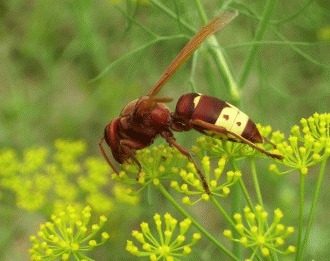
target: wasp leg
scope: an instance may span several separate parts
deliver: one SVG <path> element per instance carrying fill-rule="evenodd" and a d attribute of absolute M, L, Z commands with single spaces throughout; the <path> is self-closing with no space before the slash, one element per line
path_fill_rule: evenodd
<path fill-rule="evenodd" d="M 274 149 L 276 149 L 276 145 L 268 139 L 266 137 L 262 136 L 263 139 L 268 143 L 273 146 Z"/>
<path fill-rule="evenodd" d="M 135 155 L 135 151 L 141 149 L 145 148 L 145 145 L 140 143 L 129 140 L 125 139 L 127 140 L 120 140 L 120 150 L 122 150 L 127 157 L 128 158 L 132 159 L 138 167 L 139 169 L 139 171 L 137 175 L 136 180 L 140 180 L 139 179 L 141 175 L 142 168 L 141 164 Z"/>
<path fill-rule="evenodd" d="M 99 147 L 103 156 L 109 165 L 116 174 L 119 174 L 118 170 L 116 169 L 110 159 L 106 153 L 105 149 L 103 147 L 104 137 L 102 137 L 99 142 Z"/>
<path fill-rule="evenodd" d="M 189 161 L 193 163 L 199 176 L 203 186 L 204 190 L 207 194 L 211 194 L 209 187 L 206 180 L 205 176 L 201 171 L 196 163 L 192 157 L 192 156 L 188 150 L 176 142 L 176 140 L 172 133 L 168 131 L 165 131 L 161 133 L 161 135 L 169 144 L 169 145 L 174 147 L 178 149 L 181 153 L 187 157 Z"/>
<path fill-rule="evenodd" d="M 203 128 L 203 129 L 213 131 L 228 136 L 228 134 L 235 137 L 236 138 L 242 142 L 249 145 L 251 147 L 268 156 L 272 158 L 278 159 L 281 160 L 283 159 L 283 156 L 278 154 L 274 154 L 266 151 L 250 141 L 241 136 L 226 129 L 222 127 L 214 125 L 198 119 L 194 119 L 196 120 L 191 120 L 191 123 L 195 126 Z"/>

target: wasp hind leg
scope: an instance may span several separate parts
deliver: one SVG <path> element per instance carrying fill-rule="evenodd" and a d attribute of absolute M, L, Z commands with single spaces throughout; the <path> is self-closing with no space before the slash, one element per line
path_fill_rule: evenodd
<path fill-rule="evenodd" d="M 257 145 L 243 137 L 226 129 L 222 127 L 211 124 L 201 120 L 195 119 L 197 120 L 191 120 L 191 123 L 195 126 L 201 127 L 201 128 L 219 133 L 228 136 L 228 134 L 234 137 L 238 140 L 246 144 L 264 154 L 272 158 L 282 160 L 283 156 L 281 155 L 268 152 L 261 148 L 257 146 Z M 271 142 L 266 139 L 266 141 L 272 144 Z"/>
<path fill-rule="evenodd" d="M 169 145 L 174 147 L 179 150 L 182 154 L 186 156 L 191 163 L 193 163 L 198 174 L 202 183 L 203 188 L 206 193 L 210 195 L 211 193 L 207 182 L 205 176 L 199 168 L 197 164 L 192 157 L 192 156 L 188 150 L 179 144 L 177 143 L 175 138 L 171 132 L 162 132 L 161 135 L 169 144 Z"/>
<path fill-rule="evenodd" d="M 264 140 L 265 141 L 269 144 L 272 145 L 272 146 L 275 150 L 277 147 L 276 145 L 267 138 L 263 136 L 262 137 Z"/>

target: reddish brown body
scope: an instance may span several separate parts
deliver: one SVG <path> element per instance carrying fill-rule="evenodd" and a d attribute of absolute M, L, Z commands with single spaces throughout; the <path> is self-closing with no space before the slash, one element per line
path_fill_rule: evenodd
<path fill-rule="evenodd" d="M 230 140 L 238 142 L 242 142 L 242 138 L 254 143 L 263 143 L 263 139 L 255 124 L 248 116 L 232 105 L 220 99 L 213 97 L 196 93 L 189 93 L 180 97 L 177 103 L 175 112 L 172 116 L 172 123 L 171 128 L 176 131 L 187 131 L 191 129 L 194 129 L 202 133 L 209 135 L 219 136 L 222 138 L 227 138 Z M 197 120 L 202 121 L 224 129 L 221 133 L 218 131 L 213 131 L 198 124 L 194 123 Z M 240 136 L 239 139 L 236 137 L 229 137 L 231 132 Z M 228 135 L 225 134 L 226 130 Z"/>
<path fill-rule="evenodd" d="M 134 150 L 142 149 L 152 144 L 156 136 L 160 135 L 171 138 L 173 136 L 169 129 L 171 119 L 170 118 L 170 111 L 164 103 L 153 101 L 147 95 L 131 102 L 121 112 L 120 117 L 113 120 L 105 127 L 104 138 L 111 149 L 113 156 L 117 162 L 122 163 L 129 158 L 133 158 L 136 162 L 134 155 Z"/>
<path fill-rule="evenodd" d="M 187 131 L 194 129 L 208 135 L 213 135 L 239 142 L 243 142 L 271 157 L 281 159 L 282 155 L 272 154 L 256 146 L 255 143 L 263 142 L 263 139 L 255 125 L 248 116 L 240 111 L 235 107 L 219 99 L 212 97 L 195 93 L 191 93 L 181 96 L 177 103 L 176 112 L 172 113 L 165 104 L 173 100 L 169 98 L 159 98 L 155 96 L 179 67 L 206 38 L 232 21 L 237 15 L 237 11 L 227 11 L 222 14 L 211 21 L 205 26 L 201 28 L 198 32 L 186 45 L 174 60 L 168 67 L 147 95 L 131 102 L 122 110 L 119 117 L 113 120 L 106 126 L 104 135 L 99 144 L 102 153 L 113 170 L 117 173 L 118 172 L 102 146 L 104 139 L 112 151 L 113 158 L 118 162 L 122 163 L 131 158 L 138 166 L 140 171 L 142 167 L 140 163 L 135 156 L 135 151 L 150 146 L 158 135 L 164 138 L 170 145 L 175 147 L 183 154 L 194 164 L 202 182 L 205 192 L 209 194 L 210 190 L 203 174 L 199 169 L 188 150 L 177 143 L 173 135 L 172 130 L 177 131 Z"/>

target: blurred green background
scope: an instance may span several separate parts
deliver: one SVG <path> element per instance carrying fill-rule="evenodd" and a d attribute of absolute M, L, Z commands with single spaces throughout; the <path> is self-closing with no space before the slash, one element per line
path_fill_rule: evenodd
<path fill-rule="evenodd" d="M 1 65 L 0 69 L 1 89 L 0 141 L 2 147 L 9 146 L 21 149 L 27 146 L 49 143 L 57 137 L 87 140 L 94 152 L 97 152 L 97 143 L 106 124 L 119 114 L 124 105 L 147 92 L 187 40 L 183 39 L 164 41 L 138 52 L 119 63 L 97 81 L 89 82 L 104 69 L 117 59 L 154 39 L 152 35 L 126 19 L 110 1 L 66 1 L 22 1 L 16 0 L 1 2 Z M 329 8 L 326 1 L 312 2 L 298 15 L 287 21 L 284 20 L 295 14 L 305 4 L 300 1 L 279 1 L 273 16 L 274 28 L 270 25 L 266 32 L 258 55 L 245 86 L 241 86 L 243 93 L 240 107 L 256 121 L 287 132 L 292 124 L 317 111 L 321 113 L 327 111 L 330 99 L 329 76 L 329 34 L 330 27 Z M 240 15 L 228 28 L 217 34 L 220 43 L 224 45 L 233 75 L 238 80 L 253 41 L 253 34 L 256 28 L 256 20 L 246 10 L 242 10 Z M 134 1 L 124 2 L 119 6 L 135 21 L 151 31 L 162 36 L 180 34 L 193 35 L 180 25 L 176 19 L 171 19 L 163 12 L 151 4 L 134 5 Z M 194 78 L 196 89 L 205 93 L 209 93 L 230 102 L 227 88 L 222 85 L 221 79 L 216 70 L 205 57 L 200 57 L 198 69 Z M 176 98 L 190 90 L 189 79 L 189 61 L 173 78 L 162 91 L 163 95 Z M 198 17 L 195 6 L 184 1 L 169 2 L 168 7 L 197 29 L 202 23 Z M 220 4 L 216 1 L 208 1 L 206 5 L 207 13 L 210 18 L 219 12 Z M 247 7 L 259 14 L 262 10 L 264 1 L 255 1 Z M 288 40 L 284 42 L 276 36 L 274 29 Z"/>
<path fill-rule="evenodd" d="M 182 25 L 182 20 L 197 30 L 203 23 L 199 17 L 194 1 L 159 1 L 177 17 L 172 18 L 151 1 L 97 1 L 85 0 L 67 1 L 33 0 L 0 1 L 0 148 L 12 147 L 19 152 L 30 146 L 51 146 L 56 138 L 81 139 L 87 141 L 90 155 L 99 155 L 98 142 L 108 121 L 118 116 L 124 105 L 140 96 L 145 95 L 174 57 L 193 34 Z M 203 2 L 209 20 L 219 13 L 224 3 L 239 10 L 240 16 L 216 36 L 224 51 L 232 73 L 238 83 L 252 44 L 260 45 L 244 85 L 239 87 L 242 93 L 238 106 L 255 121 L 272 127 L 287 134 L 292 126 L 299 123 L 300 117 L 308 117 L 315 112 L 329 112 L 330 94 L 330 1 L 278 1 L 262 41 L 257 43 L 253 41 L 258 19 L 264 7 L 265 1 L 251 1 L 247 2 L 210 0 Z M 198 53 L 197 65 L 192 81 L 196 90 L 232 102 L 229 92 L 205 48 Z M 182 94 L 191 91 L 191 61 L 188 61 L 175 75 L 160 94 L 176 99 Z M 185 35 L 168 41 L 160 41 L 146 48 L 136 49 L 156 39 L 156 36 Z M 178 134 L 179 140 L 188 146 L 189 134 Z M 172 109 L 176 106 L 174 102 L 168 106 Z M 27 240 L 22 238 L 24 244 L 28 245 Z"/>

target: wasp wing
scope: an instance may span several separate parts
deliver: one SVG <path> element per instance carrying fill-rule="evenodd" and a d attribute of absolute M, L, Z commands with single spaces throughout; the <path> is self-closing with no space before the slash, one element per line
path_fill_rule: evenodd
<path fill-rule="evenodd" d="M 152 97 L 156 95 L 160 91 L 163 86 L 177 70 L 191 55 L 200 45 L 204 40 L 217 31 L 223 28 L 233 20 L 239 13 L 235 10 L 233 11 L 229 10 L 216 17 L 207 24 L 201 28 L 193 38 L 188 42 L 177 56 L 173 61 L 167 68 L 158 81 L 154 85 L 148 94 L 148 96 Z"/>

